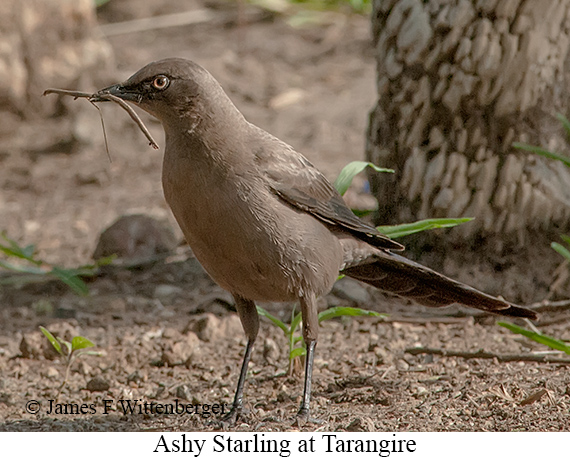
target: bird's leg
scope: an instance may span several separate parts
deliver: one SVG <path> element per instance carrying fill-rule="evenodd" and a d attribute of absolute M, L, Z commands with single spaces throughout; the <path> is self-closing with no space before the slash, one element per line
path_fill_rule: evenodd
<path fill-rule="evenodd" d="M 297 414 L 303 418 L 309 418 L 309 408 L 311 393 L 311 388 L 313 365 L 314 354 L 317 341 L 310 341 L 307 345 L 307 351 L 305 365 L 305 372 L 304 389 L 302 401 L 300 408 Z"/>
<path fill-rule="evenodd" d="M 237 418 L 241 412 L 243 407 L 243 391 L 249 363 L 254 341 L 252 340 L 248 340 L 244 357 L 236 390 L 233 403 L 230 411 L 227 415 L 223 417 L 223 421 L 232 424 L 236 422 Z"/>
<path fill-rule="evenodd" d="M 303 338 L 307 348 L 305 367 L 304 391 L 302 401 L 297 416 L 305 419 L 309 419 L 310 407 L 311 388 L 314 354 L 318 336 L 318 321 L 316 297 L 313 295 L 301 298 L 301 307 L 303 322 Z"/>
<path fill-rule="evenodd" d="M 234 424 L 242 409 L 243 405 L 243 392 L 249 363 L 254 343 L 258 334 L 259 326 L 259 319 L 256 307 L 254 301 L 235 295 L 234 296 L 237 311 L 248 340 L 238 382 L 234 399 L 231 410 L 223 419 L 224 422 Z"/>

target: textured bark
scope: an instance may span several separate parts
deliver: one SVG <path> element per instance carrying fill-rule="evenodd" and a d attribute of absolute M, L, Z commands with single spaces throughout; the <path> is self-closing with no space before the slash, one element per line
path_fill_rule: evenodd
<path fill-rule="evenodd" d="M 379 202 L 380 224 L 408 222 L 423 218 L 472 216 L 477 219 L 452 230 L 427 232 L 405 239 L 408 249 L 425 263 L 494 294 L 501 294 L 515 301 L 526 302 L 568 292 L 559 288 L 553 293 L 554 271 L 562 259 L 548 247 L 559 232 L 570 232 L 570 170 L 559 163 L 513 149 L 510 143 L 520 141 L 569 152 L 563 130 L 554 116 L 558 111 L 568 115 L 569 87 L 570 0 L 374 0 L 373 30 L 378 68 L 378 103 L 371 114 L 367 150 L 368 159 L 380 165 L 395 168 L 396 174 L 371 176 L 373 188 Z"/>
<path fill-rule="evenodd" d="M 570 0 L 374 0 L 373 29 L 378 67 L 378 103 L 371 115 L 367 152 L 369 159 L 375 163 L 397 169 L 393 178 L 382 175 L 374 178 L 374 188 L 379 200 L 382 223 L 411 221 L 419 218 L 473 216 L 476 220 L 446 233 L 446 241 L 489 238 L 500 240 L 499 249 L 507 242 L 523 245 L 529 241 L 529 233 L 545 230 L 567 230 L 570 222 L 570 170 L 561 164 L 515 150 L 511 146 L 512 141 L 522 141 L 564 150 L 566 143 L 553 115 L 559 111 L 566 112 L 568 95 L 565 67 L 570 40 Z"/>

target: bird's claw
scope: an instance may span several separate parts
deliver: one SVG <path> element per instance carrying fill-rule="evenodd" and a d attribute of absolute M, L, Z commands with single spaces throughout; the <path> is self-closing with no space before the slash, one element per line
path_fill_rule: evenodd
<path fill-rule="evenodd" d="M 293 421 L 293 425 L 302 426 L 308 423 L 316 424 L 319 425 L 323 423 L 323 421 L 310 416 L 310 411 L 308 406 L 302 405 L 295 417 Z"/>
<path fill-rule="evenodd" d="M 239 418 L 244 415 L 244 411 L 242 406 L 240 404 L 239 406 L 233 405 L 230 411 L 225 415 L 221 418 L 220 423 L 222 428 L 226 428 L 235 426 Z"/>

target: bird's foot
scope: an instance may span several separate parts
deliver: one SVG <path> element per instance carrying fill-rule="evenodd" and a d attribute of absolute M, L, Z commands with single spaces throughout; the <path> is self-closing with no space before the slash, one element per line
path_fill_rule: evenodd
<path fill-rule="evenodd" d="M 301 426 L 305 425 L 308 423 L 314 424 L 321 425 L 324 421 L 311 417 L 310 414 L 309 408 L 303 405 L 302 405 L 295 417 L 292 425 Z"/>
<path fill-rule="evenodd" d="M 234 405 L 228 413 L 221 418 L 220 424 L 222 428 L 227 429 L 228 427 L 232 427 L 236 425 L 238 418 L 242 418 L 244 411 L 241 405 L 238 406 Z"/>

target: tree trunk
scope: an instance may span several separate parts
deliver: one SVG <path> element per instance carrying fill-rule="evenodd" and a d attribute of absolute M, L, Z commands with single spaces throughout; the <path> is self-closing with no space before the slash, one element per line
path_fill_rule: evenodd
<path fill-rule="evenodd" d="M 373 31 L 378 67 L 378 103 L 371 114 L 367 151 L 368 160 L 395 169 L 393 177 L 383 174 L 372 178 L 382 224 L 406 222 L 424 218 L 469 216 L 477 219 L 453 230 L 436 232 L 415 238 L 412 242 L 414 251 L 442 250 L 447 258 L 454 258 L 451 247 L 464 246 L 456 261 L 482 263 L 495 256 L 492 275 L 509 263 L 518 262 L 519 273 L 528 277 L 533 267 L 542 270 L 542 292 L 549 280 L 553 265 L 561 259 L 549 248 L 549 244 L 570 227 L 570 169 L 559 163 L 513 149 L 510 143 L 517 141 L 546 146 L 559 151 L 567 149 L 563 130 L 554 116 L 558 111 L 566 114 L 569 96 L 566 64 L 570 39 L 570 0 L 374 0 Z M 519 263 L 536 261 L 536 255 L 549 258 L 537 266 Z M 495 292 L 500 291 L 504 277 L 495 281 Z M 467 255 L 465 246 L 478 248 Z M 529 291 L 524 298 L 538 295 Z"/>

